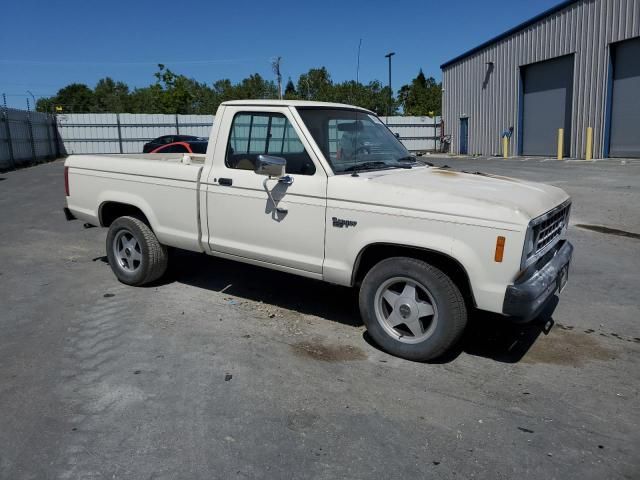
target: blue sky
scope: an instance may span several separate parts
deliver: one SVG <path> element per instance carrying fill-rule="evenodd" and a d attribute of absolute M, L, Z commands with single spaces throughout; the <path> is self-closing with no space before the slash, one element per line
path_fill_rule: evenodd
<path fill-rule="evenodd" d="M 85 83 L 93 87 L 100 78 L 108 76 L 134 86 L 145 86 L 152 82 L 157 63 L 163 63 L 173 70 L 209 84 L 222 77 L 237 81 L 255 72 L 272 79 L 270 60 L 276 56 L 282 56 L 282 71 L 285 81 L 290 75 L 294 81 L 311 67 L 326 66 L 336 82 L 355 78 L 358 42 L 361 38 L 360 82 L 376 79 L 387 82 L 386 52 L 393 51 L 393 90 L 414 78 L 420 68 L 440 80 L 439 64 L 557 4 L 560 0 L 496 0 L 332 1 L 310 2 L 282 0 L 277 2 L 132 0 L 127 1 L 63 0 L 16 0 L 5 2 L 2 8 L 3 23 L 0 34 L 0 93 L 7 93 L 10 106 L 24 107 L 28 89 L 37 97 L 52 95 L 61 87 L 73 82 Z"/>

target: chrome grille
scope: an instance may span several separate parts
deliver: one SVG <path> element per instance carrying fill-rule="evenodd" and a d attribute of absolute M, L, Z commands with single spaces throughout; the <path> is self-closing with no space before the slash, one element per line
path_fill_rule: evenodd
<path fill-rule="evenodd" d="M 570 203 L 553 210 L 541 217 L 540 221 L 534 226 L 535 252 L 536 255 L 541 253 L 561 235 L 568 224 L 569 217 Z"/>

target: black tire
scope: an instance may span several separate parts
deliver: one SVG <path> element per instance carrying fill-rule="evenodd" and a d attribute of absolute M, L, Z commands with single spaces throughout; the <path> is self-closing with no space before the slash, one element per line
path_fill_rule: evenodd
<path fill-rule="evenodd" d="M 141 286 L 152 282 L 160 278 L 166 272 L 168 261 L 167 248 L 161 244 L 149 226 L 139 219 L 131 216 L 124 216 L 116 219 L 111 225 L 107 234 L 106 243 L 107 257 L 112 270 L 120 282 L 134 286 Z M 128 260 L 133 264 L 129 266 L 126 259 L 122 262 L 116 252 L 114 242 L 120 242 L 120 238 L 128 238 L 134 238 L 136 243 L 135 261 Z"/>
<path fill-rule="evenodd" d="M 359 302 L 362 318 L 372 339 L 385 351 L 396 356 L 415 361 L 424 361 L 436 359 L 453 347 L 460 338 L 467 323 L 467 312 L 464 299 L 460 291 L 450 278 L 440 270 L 423 261 L 406 257 L 394 257 L 383 260 L 374 266 L 366 275 L 360 289 Z M 385 284 L 393 285 L 396 278 L 406 279 L 408 283 L 415 282 L 414 286 L 423 288 L 422 295 L 428 295 L 428 305 L 433 307 L 434 315 L 419 319 L 420 327 L 425 331 L 421 335 L 429 335 L 422 340 L 420 335 L 415 336 L 408 328 L 401 324 L 393 328 L 379 315 L 390 315 L 400 310 L 388 303 L 380 303 Z M 394 312 L 380 314 L 382 308 Z M 409 307 L 402 312 L 408 316 L 411 310 Z M 400 329 L 406 329 L 406 335 Z M 410 340 L 416 343 L 405 343 Z M 400 335 L 395 335 L 400 330 Z"/>

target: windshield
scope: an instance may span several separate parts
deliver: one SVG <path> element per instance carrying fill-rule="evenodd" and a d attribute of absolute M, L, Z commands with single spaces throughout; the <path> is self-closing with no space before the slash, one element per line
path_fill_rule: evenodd
<path fill-rule="evenodd" d="M 371 170 L 389 168 L 407 168 L 416 161 L 398 139 L 375 115 L 356 110 L 319 108 L 297 108 L 307 128 L 331 165 L 333 171 L 337 174 L 365 170 Z"/>

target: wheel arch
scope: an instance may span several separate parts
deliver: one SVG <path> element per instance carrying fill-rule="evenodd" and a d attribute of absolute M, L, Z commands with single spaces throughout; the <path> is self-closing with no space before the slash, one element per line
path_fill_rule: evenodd
<path fill-rule="evenodd" d="M 145 212 L 144 209 L 132 203 L 108 200 L 104 200 L 100 205 L 98 211 L 98 217 L 101 227 L 108 227 L 118 218 L 124 216 L 131 216 L 139 219 L 149 226 L 153 231 L 154 229 L 149 217 Z"/>
<path fill-rule="evenodd" d="M 358 285 L 370 269 L 379 262 L 387 258 L 400 256 L 414 258 L 421 260 L 439 269 L 448 275 L 471 305 L 476 305 L 469 275 L 463 265 L 453 257 L 443 252 L 433 249 L 381 242 L 370 244 L 362 248 L 356 258 L 352 272 L 351 285 Z"/>

